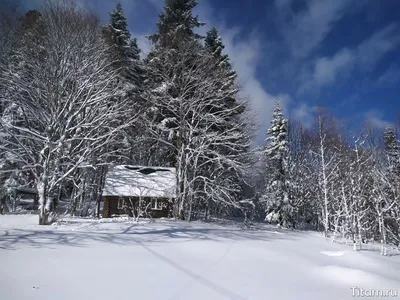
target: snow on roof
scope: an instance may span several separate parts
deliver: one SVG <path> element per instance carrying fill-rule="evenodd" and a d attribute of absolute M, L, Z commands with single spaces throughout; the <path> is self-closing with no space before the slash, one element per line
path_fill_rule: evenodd
<path fill-rule="evenodd" d="M 110 168 L 106 176 L 105 184 L 102 196 L 120 196 L 143 197 L 170 198 L 176 198 L 176 168 L 140 166 L 119 165 Z"/>

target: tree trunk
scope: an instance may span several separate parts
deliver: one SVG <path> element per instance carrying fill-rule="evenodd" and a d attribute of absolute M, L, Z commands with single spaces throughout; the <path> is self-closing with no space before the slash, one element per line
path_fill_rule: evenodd
<path fill-rule="evenodd" d="M 96 218 L 100 218 L 100 211 L 101 197 L 99 196 L 96 203 L 96 207 L 95 214 Z"/>
<path fill-rule="evenodd" d="M 47 202 L 48 198 L 47 195 L 48 193 L 47 188 L 48 190 L 47 183 L 48 178 L 47 175 L 47 168 L 44 168 L 44 172 L 41 177 L 41 178 L 38 179 L 37 185 L 39 201 L 40 206 L 39 209 L 39 225 L 46 225 L 47 223 L 47 216 L 46 207 L 48 206 Z"/>

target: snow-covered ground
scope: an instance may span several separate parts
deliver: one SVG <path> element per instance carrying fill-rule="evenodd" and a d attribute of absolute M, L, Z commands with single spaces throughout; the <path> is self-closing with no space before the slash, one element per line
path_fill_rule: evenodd
<path fill-rule="evenodd" d="M 133 222 L 122 219 L 114 220 L 70 219 L 52 226 L 38 226 L 36 215 L 6 215 L 0 217 L 0 300 L 39 299 L 73 300 L 84 299 L 163 299 L 251 299 L 337 300 L 352 299 L 361 293 L 356 287 L 364 289 L 368 294 L 373 289 L 389 289 L 400 298 L 400 254 L 392 251 L 392 256 L 383 257 L 374 251 L 353 251 L 352 247 L 326 241 L 318 233 L 288 231 L 265 226 L 249 229 L 241 229 L 237 226 L 197 222 L 189 223 L 167 220 Z M 381 297 L 367 297 L 372 300 Z"/>

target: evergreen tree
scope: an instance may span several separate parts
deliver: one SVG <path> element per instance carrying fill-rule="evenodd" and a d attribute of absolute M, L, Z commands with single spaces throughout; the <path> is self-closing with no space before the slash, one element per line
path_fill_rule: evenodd
<path fill-rule="evenodd" d="M 218 145 L 218 152 L 223 153 L 228 156 L 233 154 L 241 156 L 244 159 L 248 159 L 250 143 L 249 136 L 246 132 L 250 128 L 242 127 L 238 128 L 237 124 L 243 123 L 244 113 L 246 110 L 245 103 L 237 101 L 238 94 L 236 93 L 221 100 L 220 105 L 208 108 L 217 115 L 220 111 L 228 111 L 231 113 L 225 114 L 225 121 L 217 127 L 209 129 L 217 131 L 221 134 L 229 132 L 235 127 L 237 132 L 228 143 L 233 146 Z M 219 70 L 224 70 L 225 77 L 221 77 L 218 84 L 222 90 L 238 90 L 236 83 L 237 74 L 229 62 L 229 56 L 223 52 L 224 46 L 222 39 L 219 35 L 217 28 L 213 27 L 206 33 L 204 48 L 214 59 L 214 64 L 215 72 L 219 72 Z M 245 177 L 244 170 L 233 170 L 227 171 L 226 165 L 224 167 L 225 171 L 220 174 L 218 178 L 222 181 L 228 183 L 235 188 L 234 196 L 240 198 L 244 198 L 244 189 L 248 189 L 248 185 L 244 184 L 243 178 Z M 221 167 L 217 163 L 212 166 L 207 166 L 205 171 L 213 173 Z"/>
<path fill-rule="evenodd" d="M 227 89 L 231 89 L 236 88 L 236 82 L 237 74 L 229 62 L 229 56 L 223 53 L 224 45 L 221 37 L 220 37 L 216 28 L 212 27 L 206 34 L 205 43 L 205 48 L 207 52 L 214 56 L 215 60 L 215 69 L 223 68 L 227 70 L 226 74 L 229 75 L 225 78 L 221 78 L 220 85 L 222 90 Z M 238 102 L 236 98 L 237 95 L 235 93 L 235 97 L 229 97 L 225 99 L 220 107 L 215 107 L 212 109 L 232 109 L 229 118 L 226 123 L 228 125 L 230 121 L 234 121 L 235 116 L 241 115 L 245 110 L 244 104 L 237 106 Z M 236 107 L 236 110 L 231 108 Z"/>
<path fill-rule="evenodd" d="M 157 89 L 165 89 L 172 78 L 179 82 L 184 71 L 182 67 L 191 66 L 202 49 L 198 39 L 201 37 L 194 33 L 194 29 L 203 25 L 198 20 L 198 16 L 193 16 L 192 10 L 198 3 L 193 0 L 166 0 L 164 10 L 159 16 L 159 21 L 157 24 L 157 32 L 149 37 L 154 46 L 152 50 L 145 59 L 146 81 L 145 91 Z M 166 128 L 172 131 L 176 124 L 171 121 L 175 118 L 174 107 L 161 107 L 147 97 L 147 111 L 146 120 L 152 122 L 148 126 L 149 128 L 153 124 L 158 124 L 156 131 L 164 131 L 159 128 Z M 180 143 L 178 137 L 168 134 L 164 138 L 172 143 L 173 147 L 169 147 L 158 139 L 153 141 L 147 145 L 150 155 L 157 157 L 158 164 L 163 164 L 176 166 L 177 161 L 176 146 Z M 172 98 L 179 96 L 180 92 L 179 88 L 167 88 L 167 95 Z M 186 48 L 195 49 L 189 53 L 182 54 Z M 176 65 L 171 70 L 170 65 Z M 148 161 L 154 160 L 149 157 Z M 167 75 L 159 76 L 167 73 Z"/>
<path fill-rule="evenodd" d="M 192 11 L 198 4 L 195 0 L 166 0 L 165 2 L 164 11 L 159 16 L 159 21 L 157 24 L 158 31 L 149 37 L 152 42 L 162 47 L 174 47 L 181 41 L 189 38 L 200 39 L 200 35 L 194 33 L 194 29 L 204 25 L 204 23 L 198 21 L 198 16 L 193 16 Z"/>
<path fill-rule="evenodd" d="M 177 179 L 179 183 L 179 195 L 177 213 L 187 218 L 194 217 L 198 212 L 210 209 L 210 202 L 214 203 L 213 211 L 221 210 L 226 213 L 233 207 L 241 207 L 234 202 L 239 200 L 244 161 L 240 161 L 249 144 L 249 139 L 240 113 L 244 111 L 244 105 L 236 101 L 238 89 L 235 84 L 236 74 L 233 69 L 221 66 L 222 60 L 228 61 L 227 57 L 218 57 L 218 53 L 202 45 L 199 41 L 201 37 L 193 32 L 201 24 L 191 10 L 198 4 L 194 0 L 167 0 L 163 12 L 157 25 L 158 29 L 150 38 L 155 46 L 146 59 L 147 80 L 146 91 L 146 99 L 150 106 L 147 113 L 151 134 L 157 136 L 154 140 L 156 152 L 162 163 L 177 167 Z M 198 149 L 199 153 L 195 155 L 195 162 L 191 161 L 191 149 Z M 211 34 L 207 42 L 210 46 L 214 41 Z M 222 55 L 223 42 L 219 39 L 220 53 Z M 204 83 L 209 84 L 209 89 L 205 88 Z M 214 140 L 218 136 L 218 141 Z"/>
<path fill-rule="evenodd" d="M 118 2 L 114 11 L 110 13 L 110 23 L 104 30 L 104 35 L 112 46 L 111 52 L 114 68 L 119 70 L 126 84 L 135 91 L 140 90 L 143 79 L 143 72 L 140 61 L 140 50 L 137 44 L 136 38 L 132 38 L 128 28 L 127 20 L 124 14 L 121 4 Z"/>
<path fill-rule="evenodd" d="M 269 136 L 266 140 L 268 143 L 264 152 L 266 163 L 266 187 L 263 201 L 265 205 L 266 221 L 271 222 L 276 222 L 280 225 L 286 227 L 290 227 L 294 226 L 292 217 L 293 209 L 290 202 L 290 197 L 288 175 L 289 151 L 287 140 L 287 120 L 284 118 L 282 110 L 279 103 L 277 101 L 274 111 L 271 126 L 267 132 Z"/>
<path fill-rule="evenodd" d="M 113 71 L 117 71 L 119 75 L 114 83 L 118 87 L 119 93 L 110 101 L 118 103 L 127 99 L 131 104 L 131 109 L 114 121 L 119 125 L 124 124 L 125 120 L 138 112 L 143 104 L 141 100 L 140 94 L 143 90 L 144 74 L 143 64 L 140 59 L 140 50 L 137 44 L 137 40 L 132 38 L 128 28 L 128 24 L 122 8 L 121 3 L 118 2 L 115 9 L 110 14 L 110 22 L 103 30 L 103 35 L 110 46 L 109 53 Z M 119 142 L 113 145 L 115 152 L 115 157 L 110 159 L 120 163 L 135 163 L 134 152 L 138 153 L 140 151 L 137 147 L 138 141 L 138 124 L 134 125 L 122 130 L 118 139 Z"/>
<path fill-rule="evenodd" d="M 1 36 L 3 49 L 0 59 L 0 73 L 2 78 L 0 78 L 0 123 L 5 122 L 13 126 L 22 126 L 26 120 L 26 116 L 22 108 L 15 102 L 9 101 L 12 97 L 15 90 L 11 88 L 9 83 L 6 79 L 10 70 L 20 78 L 29 83 L 32 81 L 32 76 L 25 70 L 29 70 L 33 67 L 24 58 L 21 53 L 26 51 L 29 56 L 39 52 L 38 47 L 32 47 L 32 43 L 39 42 L 42 38 L 43 30 L 41 13 L 36 10 L 30 10 L 24 15 L 15 20 L 14 27 L 7 32 L 2 31 Z M 11 135 L 16 132 L 10 127 L 0 126 L 0 169 L 1 173 L 0 180 L 0 202 L 6 203 L 10 211 L 14 208 L 11 204 L 15 204 L 14 183 L 21 183 L 22 178 L 16 181 L 16 178 L 21 177 L 21 171 L 24 161 L 13 152 L 17 146 Z M 35 125 L 31 119 L 31 126 Z"/>
<path fill-rule="evenodd" d="M 205 42 L 205 46 L 206 50 L 210 52 L 217 60 L 221 64 L 227 66 L 225 67 L 231 68 L 231 64 L 229 62 L 229 57 L 227 54 L 223 54 L 223 51 L 225 47 L 222 41 L 222 39 L 219 35 L 217 30 L 214 26 L 206 33 Z"/>
<path fill-rule="evenodd" d="M 385 149 L 390 156 L 395 157 L 399 156 L 400 147 L 394 130 L 392 126 L 388 126 L 385 131 L 384 136 Z"/>
<path fill-rule="evenodd" d="M 249 140 L 241 130 L 245 125 L 239 122 L 232 123 L 227 130 L 218 130 L 225 126 L 226 120 L 231 113 L 230 109 L 210 109 L 214 107 L 220 107 L 224 100 L 229 97 L 235 98 L 237 92 L 236 88 L 221 90 L 221 78 L 228 78 L 229 71 L 224 68 L 215 68 L 215 58 L 203 49 L 200 44 L 193 40 L 185 44 L 181 43 L 174 51 L 159 51 L 156 59 L 150 60 L 147 66 L 150 78 L 156 78 L 145 92 L 146 98 L 152 105 L 148 112 L 149 119 L 149 128 L 153 139 L 159 141 L 159 152 L 170 161 L 165 163 L 177 168 L 178 194 L 176 209 L 176 215 L 189 219 L 198 216 L 198 212 L 204 212 L 206 200 L 214 203 L 215 211 L 219 210 L 225 214 L 231 212 L 232 208 L 241 209 L 240 198 L 236 196 L 240 191 L 240 186 L 236 180 L 245 168 L 245 163 L 242 159 L 243 152 L 239 149 L 247 146 L 245 141 Z"/>
<path fill-rule="evenodd" d="M 384 134 L 384 141 L 386 154 L 387 154 L 391 171 L 400 176 L 400 146 L 396 136 L 396 134 L 392 126 L 388 126 L 385 131 Z"/>

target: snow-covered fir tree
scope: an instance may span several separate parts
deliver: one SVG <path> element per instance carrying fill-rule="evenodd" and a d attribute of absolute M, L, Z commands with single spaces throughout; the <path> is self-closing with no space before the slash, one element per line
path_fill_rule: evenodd
<path fill-rule="evenodd" d="M 153 87 L 147 90 L 146 97 L 153 105 L 148 113 L 152 138 L 156 140 L 169 151 L 171 160 L 169 164 L 177 168 L 177 180 L 179 184 L 179 192 L 177 202 L 176 214 L 189 220 L 207 208 L 203 206 L 209 201 L 216 203 L 220 209 L 224 207 L 241 209 L 240 199 L 236 196 L 240 190 L 232 173 L 241 171 L 246 168 L 245 162 L 242 158 L 243 152 L 235 150 L 246 145 L 236 143 L 240 140 L 245 141 L 245 134 L 240 129 L 246 126 L 243 122 L 232 123 L 229 130 L 215 130 L 220 126 L 224 126 L 227 116 L 232 112 L 228 109 L 213 110 L 212 107 L 219 107 L 226 97 L 232 97 L 237 93 L 236 89 L 220 90 L 220 78 L 226 78 L 227 70 L 222 68 L 216 71 L 214 57 L 209 54 L 194 40 L 191 44 L 185 43 L 176 49 L 180 55 L 175 55 L 175 51 L 160 51 L 155 59 L 151 60 L 147 65 L 149 77 L 156 79 Z M 159 61 L 163 62 L 161 68 Z"/>
<path fill-rule="evenodd" d="M 206 50 L 210 52 L 221 64 L 222 65 L 224 65 L 230 69 L 231 65 L 229 61 L 229 57 L 228 55 L 223 53 L 224 48 L 225 50 L 225 46 L 223 43 L 222 39 L 219 35 L 217 28 L 213 26 L 206 34 L 205 40 L 204 41 Z"/>
<path fill-rule="evenodd" d="M 266 140 L 267 144 L 264 153 L 266 164 L 266 185 L 262 201 L 264 205 L 266 215 L 265 220 L 268 222 L 273 222 L 285 227 L 293 227 L 293 208 L 291 204 L 289 189 L 288 171 L 289 155 L 289 149 L 287 141 L 287 120 L 285 119 L 279 102 L 277 102 L 274 110 L 273 117 L 271 121 L 271 126 L 268 131 L 268 136 Z"/>
<path fill-rule="evenodd" d="M 386 156 L 386 160 L 384 164 L 386 170 L 380 173 L 376 174 L 378 178 L 380 178 L 381 189 L 384 197 L 379 205 L 377 212 L 379 211 L 385 216 L 381 221 L 380 231 L 383 239 L 382 245 L 388 243 L 400 244 L 400 144 L 394 128 L 392 126 L 388 126 L 384 133 L 384 143 L 385 147 L 383 156 Z M 385 254 L 386 248 L 382 249 L 382 253 Z"/>
<path fill-rule="evenodd" d="M 204 47 L 200 42 L 200 38 L 193 30 L 202 25 L 191 12 L 197 3 L 192 1 L 167 0 L 158 25 L 158 31 L 150 37 L 153 42 L 154 47 L 146 59 L 147 78 L 146 99 L 150 105 L 148 112 L 151 131 L 158 149 L 163 155 L 165 163 L 177 167 L 177 179 L 179 187 L 179 197 L 177 203 L 176 214 L 189 219 L 202 213 L 210 208 L 210 203 L 214 203 L 214 207 L 227 211 L 233 208 L 241 209 L 239 194 L 241 189 L 239 179 L 246 163 L 242 158 L 250 140 L 243 120 L 238 115 L 245 110 L 243 104 L 236 101 L 238 89 L 235 84 L 236 74 L 231 68 L 222 67 L 220 58 L 214 57 L 214 52 Z"/>
<path fill-rule="evenodd" d="M 125 85 L 126 92 L 136 92 L 141 90 L 143 78 L 143 71 L 140 59 L 140 50 L 138 46 L 136 38 L 132 38 L 131 34 L 128 28 L 127 20 L 124 14 L 122 6 L 120 2 L 118 2 L 115 9 L 110 14 L 110 20 L 109 25 L 105 27 L 103 32 L 105 37 L 111 45 L 110 51 L 113 62 L 113 67 L 118 70 L 122 77 Z"/>
<path fill-rule="evenodd" d="M 221 133 L 228 132 L 235 128 L 237 134 L 232 136 L 229 145 L 218 145 L 218 152 L 227 156 L 232 155 L 242 156 L 243 162 L 249 163 L 250 143 L 251 145 L 249 130 L 250 132 L 249 122 L 243 122 L 246 117 L 246 103 L 240 100 L 237 93 L 230 96 L 222 99 L 221 103 L 216 106 L 210 107 L 210 111 L 216 114 L 220 111 L 225 110 L 225 119 L 223 123 L 210 129 Z M 233 68 L 229 61 L 229 56 L 223 52 L 224 46 L 222 39 L 219 35 L 217 28 L 213 27 L 207 32 L 204 45 L 206 51 L 215 58 L 215 66 L 216 72 L 220 69 L 224 70 L 225 77 L 221 77 L 219 83 L 221 90 L 239 90 L 236 82 L 237 74 Z M 247 170 L 230 169 L 226 166 L 215 164 L 213 165 L 208 165 L 205 171 L 214 173 L 217 169 L 221 169 L 221 174 L 217 176 L 218 179 L 225 182 L 231 186 L 235 191 L 232 196 L 244 199 L 244 189 L 250 187 L 244 181 L 245 174 Z M 212 207 L 212 203 L 207 202 L 207 208 Z M 238 127 L 237 124 L 244 124 L 244 127 Z"/>
<path fill-rule="evenodd" d="M 183 50 L 185 43 L 195 48 L 200 49 L 200 44 L 196 45 L 199 39 L 198 35 L 193 32 L 203 24 L 198 21 L 198 16 L 193 16 L 192 10 L 198 4 L 193 0 L 165 0 L 164 10 L 160 13 L 156 32 L 148 37 L 153 44 L 153 48 L 147 56 L 144 62 L 146 71 L 145 78 L 146 76 L 145 94 L 150 90 L 166 90 L 173 98 L 180 91 L 176 89 L 167 89 L 168 83 L 174 76 L 180 76 L 181 71 L 177 68 L 170 74 L 160 76 L 164 71 L 180 54 L 178 48 Z M 176 165 L 176 152 L 158 139 L 151 140 L 146 142 L 149 152 L 153 158 L 149 157 L 148 161 L 155 161 L 159 164 Z M 159 124 L 156 131 L 160 132 L 160 128 L 168 128 L 172 126 L 170 121 L 174 116 L 170 109 L 166 107 L 160 108 L 147 94 L 146 97 L 146 110 L 151 113 L 145 115 L 147 120 L 151 119 L 152 123 Z M 179 140 L 170 131 L 164 138 L 164 140 L 169 140 L 174 146 Z M 161 70 L 159 75 L 153 70 Z M 187 59 L 187 55 L 184 55 L 184 59 Z"/>
<path fill-rule="evenodd" d="M 159 20 L 157 23 L 157 32 L 149 37 L 152 42 L 162 47 L 168 47 L 172 48 L 176 45 L 187 39 L 199 39 L 202 37 L 195 33 L 195 29 L 205 24 L 200 22 L 197 15 L 193 17 L 193 10 L 198 4 L 198 2 L 194 0 L 166 0 L 163 12 L 159 16 Z"/>
<path fill-rule="evenodd" d="M 143 64 L 140 58 L 140 50 L 137 44 L 136 38 L 132 38 L 131 34 L 128 28 L 128 23 L 123 10 L 121 3 L 118 2 L 115 9 L 110 13 L 110 20 L 108 25 L 103 28 L 103 35 L 105 39 L 110 46 L 109 50 L 109 54 L 111 65 L 111 71 L 116 72 L 118 75 L 114 83 L 118 88 L 118 93 L 109 101 L 117 103 L 121 101 L 129 101 L 131 108 L 115 120 L 117 126 L 124 124 L 126 118 L 130 118 L 132 114 L 138 113 L 143 104 L 140 94 L 143 90 L 144 74 Z M 140 123 L 136 123 L 120 132 L 120 136 L 117 138 L 118 142 L 113 145 L 113 150 L 115 154 L 112 161 L 122 163 L 139 163 L 135 156 L 136 153 L 141 153 L 144 151 L 140 145 L 140 134 L 143 130 Z"/>
<path fill-rule="evenodd" d="M 400 147 L 399 140 L 398 140 L 394 129 L 392 126 L 388 126 L 385 131 L 384 134 L 384 139 L 385 151 L 388 158 L 388 161 L 390 165 L 391 171 L 395 173 L 400 176 Z"/>

